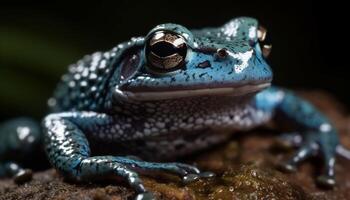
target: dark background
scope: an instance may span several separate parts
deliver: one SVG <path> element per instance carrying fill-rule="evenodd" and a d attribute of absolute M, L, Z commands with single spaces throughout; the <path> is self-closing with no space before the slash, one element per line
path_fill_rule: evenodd
<path fill-rule="evenodd" d="M 74 62 L 86 54 L 99 50 L 108 50 L 120 42 L 128 39 L 133 36 L 145 35 L 151 28 L 160 23 L 171 22 L 182 24 L 190 28 L 199 28 L 207 26 L 219 26 L 235 16 L 250 16 L 258 18 L 262 24 L 266 26 L 271 34 L 273 43 L 272 53 L 269 60 L 275 74 L 274 83 L 291 88 L 322 89 L 330 92 L 349 107 L 350 98 L 347 69 L 349 57 L 347 50 L 349 33 L 346 6 L 333 1 L 324 3 L 308 1 L 229 1 L 218 0 L 196 1 L 136 1 L 117 0 L 112 2 L 96 1 L 92 3 L 71 1 L 51 4 L 33 4 L 13 3 L 9 4 L 1 3 L 0 14 L 0 120 L 21 115 L 29 115 L 39 118 L 46 112 L 46 99 L 51 95 L 56 83 L 65 71 L 67 65 Z"/>

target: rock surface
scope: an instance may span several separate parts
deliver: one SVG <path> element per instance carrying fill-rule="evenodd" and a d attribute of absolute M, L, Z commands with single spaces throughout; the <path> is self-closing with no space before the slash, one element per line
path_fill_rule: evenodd
<path fill-rule="evenodd" d="M 333 190 L 326 190 L 318 188 L 314 181 L 319 171 L 313 164 L 320 162 L 316 158 L 301 165 L 297 174 L 284 174 L 276 170 L 277 163 L 286 159 L 291 155 L 294 149 L 282 148 L 276 145 L 276 136 L 279 132 L 272 129 L 260 129 L 245 133 L 234 135 L 231 141 L 193 157 L 184 160 L 188 163 L 196 164 L 202 169 L 216 172 L 218 177 L 204 179 L 184 185 L 178 177 L 172 175 L 161 173 L 143 177 L 146 187 L 155 194 L 158 199 L 183 199 L 187 200 L 222 199 L 281 199 L 285 200 L 292 199 L 333 199 L 341 200 L 350 199 L 350 173 L 346 170 L 350 168 L 350 162 L 340 157 L 336 165 L 337 185 Z M 66 199 L 107 200 L 113 200 L 132 199 L 134 192 L 128 188 L 125 183 L 118 182 L 88 183 L 74 183 L 65 181 L 53 169 L 35 173 L 33 181 L 18 186 L 9 179 L 0 180 L 0 200 L 29 199 L 51 199 L 62 200 Z M 328 115 L 339 130 L 342 144 L 350 149 L 350 115 L 347 115 L 343 107 L 331 96 L 319 91 L 300 92 L 300 94 L 311 101 Z"/>

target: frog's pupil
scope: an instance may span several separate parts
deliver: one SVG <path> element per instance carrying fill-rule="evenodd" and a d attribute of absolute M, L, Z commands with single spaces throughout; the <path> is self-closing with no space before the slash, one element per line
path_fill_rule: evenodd
<path fill-rule="evenodd" d="M 172 55 L 178 52 L 178 50 L 170 43 L 163 41 L 161 42 L 159 42 L 151 46 L 151 51 L 155 54 L 161 57 L 164 57 Z"/>

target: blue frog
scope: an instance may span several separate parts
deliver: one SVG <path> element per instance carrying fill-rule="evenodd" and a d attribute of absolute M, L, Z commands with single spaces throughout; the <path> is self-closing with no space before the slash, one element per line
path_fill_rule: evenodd
<path fill-rule="evenodd" d="M 146 190 L 138 174 L 153 171 L 165 171 L 179 175 L 185 181 L 214 176 L 212 172 L 202 172 L 196 167 L 188 164 L 172 162 L 159 162 L 194 153 L 225 141 L 237 131 L 248 130 L 265 124 L 273 119 L 290 121 L 297 133 L 284 137 L 289 143 L 298 145 L 298 149 L 292 158 L 280 166 L 287 171 L 295 171 L 298 164 L 307 158 L 317 155 L 321 157 L 323 170 L 316 180 L 320 185 L 335 186 L 334 166 L 336 153 L 350 158 L 350 152 L 340 145 L 336 129 L 326 117 L 312 105 L 292 92 L 282 88 L 271 86 L 272 72 L 265 59 L 271 50 L 266 29 L 260 26 L 257 20 L 249 17 L 240 17 L 231 20 L 221 27 L 196 30 L 189 30 L 183 26 L 169 23 L 156 26 L 144 37 L 136 37 L 118 45 L 109 51 L 96 53 L 87 56 L 69 67 L 68 73 L 63 76 L 52 97 L 48 102 L 51 112 L 44 118 L 40 127 L 31 119 L 14 119 L 2 124 L 0 130 L 0 176 L 14 176 L 18 181 L 29 176 L 30 170 L 22 168 L 18 161 L 19 157 L 29 155 L 34 146 L 42 144 L 52 166 L 65 176 L 78 180 L 88 180 L 103 179 L 111 176 L 122 177 L 138 194 L 137 199 L 153 199 L 152 194 Z"/>

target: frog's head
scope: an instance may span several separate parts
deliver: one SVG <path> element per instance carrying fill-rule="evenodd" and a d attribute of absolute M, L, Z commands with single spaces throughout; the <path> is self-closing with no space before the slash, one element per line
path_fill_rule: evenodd
<path fill-rule="evenodd" d="M 265 32 L 259 28 L 256 20 L 251 18 L 236 18 L 218 28 L 210 28 L 190 31 L 181 25 L 173 24 L 165 24 L 159 25 L 150 31 L 144 40 L 143 46 L 133 51 L 132 56 L 126 56 L 122 62 L 119 74 L 121 78 L 115 90 L 117 95 L 127 99 L 138 100 L 158 100 L 210 95 L 232 95 L 239 96 L 257 92 L 269 86 L 272 79 L 272 71 L 264 59 L 265 50 L 260 45 L 259 40 L 263 40 Z"/>

